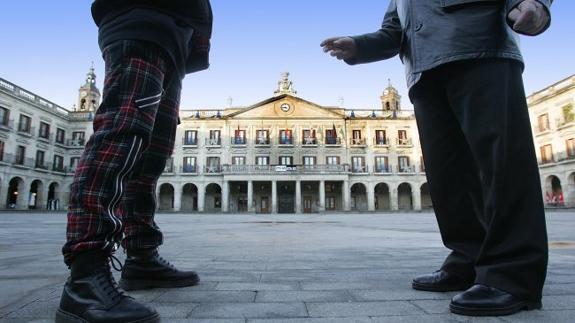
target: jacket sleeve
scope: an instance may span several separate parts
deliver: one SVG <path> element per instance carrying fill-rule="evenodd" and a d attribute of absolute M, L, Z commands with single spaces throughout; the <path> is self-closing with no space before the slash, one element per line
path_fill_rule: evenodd
<path fill-rule="evenodd" d="M 553 0 L 536 0 L 546 9 L 549 19 L 547 25 L 542 28 L 538 33 L 534 34 L 524 34 L 530 36 L 534 36 L 538 35 L 542 33 L 548 29 L 551 23 L 551 13 L 550 8 L 552 4 Z M 513 9 L 518 5 L 525 0 L 506 0 L 506 14 L 508 15 L 511 11 Z M 507 22 L 510 27 L 512 27 L 513 23 L 508 19 L 507 18 Z"/>
<path fill-rule="evenodd" d="M 366 63 L 387 59 L 393 57 L 399 53 L 402 37 L 402 30 L 397 11 L 396 0 L 391 0 L 381 27 L 377 32 L 350 37 L 355 41 L 357 49 L 357 55 L 353 58 L 344 61 L 351 65 Z"/>

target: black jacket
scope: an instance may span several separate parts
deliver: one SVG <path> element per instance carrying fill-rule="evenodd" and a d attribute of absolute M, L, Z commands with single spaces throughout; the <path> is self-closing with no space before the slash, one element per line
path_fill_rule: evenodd
<path fill-rule="evenodd" d="M 352 37 L 356 42 L 358 53 L 356 57 L 345 61 L 350 64 L 366 63 L 390 58 L 398 54 L 405 65 L 408 86 L 415 84 L 419 78 L 420 73 L 446 63 L 458 60 L 493 57 L 514 59 L 523 62 L 518 43 L 518 36 L 511 28 L 506 15 L 522 0 L 391 0 L 380 30 L 375 32 Z M 552 0 L 538 0 L 549 11 Z"/>
<path fill-rule="evenodd" d="M 96 24 L 100 27 L 100 46 L 104 47 L 111 42 L 120 39 L 134 39 L 151 41 L 167 49 L 175 60 L 176 65 L 181 65 L 180 58 L 184 58 L 184 66 L 185 74 L 205 69 L 209 66 L 209 52 L 213 18 L 209 0 L 95 0 L 92 5 L 92 15 Z M 156 17 L 150 16 L 153 12 L 158 13 Z M 188 27 L 190 32 L 185 31 Z"/>

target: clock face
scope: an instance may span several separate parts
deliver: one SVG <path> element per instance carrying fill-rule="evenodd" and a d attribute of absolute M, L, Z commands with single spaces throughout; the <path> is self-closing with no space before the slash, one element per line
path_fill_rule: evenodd
<path fill-rule="evenodd" d="M 88 94 L 87 93 L 86 91 L 82 91 L 81 94 L 82 97 L 84 97 Z"/>
<path fill-rule="evenodd" d="M 283 103 L 280 107 L 280 109 L 284 112 L 288 112 L 291 108 L 289 104 L 285 103 Z"/>

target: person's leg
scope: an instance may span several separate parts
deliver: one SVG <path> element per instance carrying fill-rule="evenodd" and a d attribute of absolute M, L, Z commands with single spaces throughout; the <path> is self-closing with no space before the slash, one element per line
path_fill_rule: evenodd
<path fill-rule="evenodd" d="M 55 322 L 118 321 L 159 322 L 159 316 L 155 311 L 129 297 L 119 288 L 112 275 L 109 263 L 109 259 L 122 236 L 123 228 L 119 206 L 125 187 L 126 178 L 130 177 L 136 165 L 149 144 L 160 97 L 164 86 L 165 62 L 160 48 L 148 43 L 133 41 L 118 41 L 106 48 L 103 53 L 106 63 L 106 72 L 103 99 L 94 119 L 94 132 L 87 144 L 77 169 L 72 187 L 68 214 L 67 241 L 63 248 L 64 260 L 71 268 L 71 276 L 65 284 Z"/>
<path fill-rule="evenodd" d="M 476 283 L 500 289 L 521 299 L 539 302 L 546 274 L 548 252 L 546 227 L 539 174 L 525 95 L 521 76 L 522 68 L 519 62 L 502 59 L 482 59 L 449 64 L 443 71 L 449 102 L 470 145 L 475 160 L 482 174 L 484 208 L 480 220 L 486 229 L 486 235 L 476 261 Z"/>
<path fill-rule="evenodd" d="M 477 220 L 482 209 L 481 190 L 479 172 L 456 118 L 449 106 L 446 89 L 438 71 L 432 70 L 424 73 L 421 79 L 410 91 L 410 97 L 414 106 L 429 188 L 434 210 L 444 245 L 452 251 L 443 263 L 441 270 L 457 277 L 459 279 L 426 275 L 414 280 L 414 288 L 418 289 L 433 290 L 435 282 L 438 291 L 465 289 L 471 285 L 475 277 L 474 267 L 485 233 L 481 223 Z M 418 281 L 431 286 L 417 286 Z"/>

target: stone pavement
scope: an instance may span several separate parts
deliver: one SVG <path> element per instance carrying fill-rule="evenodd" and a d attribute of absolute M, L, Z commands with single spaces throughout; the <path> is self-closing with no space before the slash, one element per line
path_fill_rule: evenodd
<path fill-rule="evenodd" d="M 180 289 L 144 291 L 131 294 L 137 298 L 154 306 L 160 313 L 164 322 L 233 323 L 291 323 L 478 322 L 575 322 L 575 212 L 548 212 L 548 225 L 551 249 L 548 279 L 544 291 L 544 309 L 501 318 L 471 318 L 449 314 L 448 305 L 453 293 L 416 292 L 410 288 L 412 276 L 437 269 L 448 252 L 442 247 L 434 216 L 430 213 L 292 215 L 201 215 L 161 214 L 156 218 L 165 235 L 165 243 L 160 253 L 179 267 L 198 271 L 202 280 L 199 286 Z M 65 213 L 16 213 L 0 213 L 0 322 L 52 322 L 63 284 L 68 274 L 60 253 L 65 231 Z"/>

